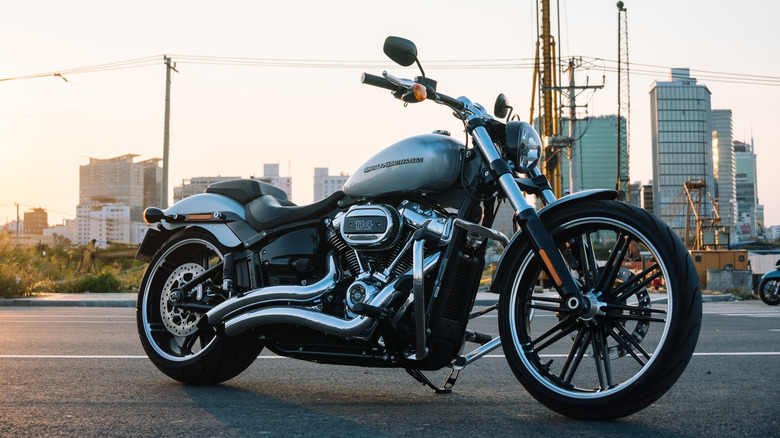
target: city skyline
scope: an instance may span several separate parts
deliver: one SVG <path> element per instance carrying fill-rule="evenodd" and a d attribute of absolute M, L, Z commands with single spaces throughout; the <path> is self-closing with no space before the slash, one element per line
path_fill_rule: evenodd
<path fill-rule="evenodd" d="M 395 6 L 456 24 L 469 19 L 470 34 L 484 35 L 495 42 L 486 45 L 483 38 L 453 38 L 429 25 L 387 20 L 378 7 L 345 1 L 299 5 L 240 3 L 224 6 L 173 2 L 162 5 L 143 1 L 119 15 L 115 6 L 98 2 L 23 4 L 8 5 L 0 35 L 21 43 L 0 48 L 6 62 L 0 68 L 0 79 L 169 53 L 278 59 L 353 60 L 355 68 L 242 67 L 195 63 L 182 56 L 171 55 L 177 67 L 172 86 L 171 153 L 171 185 L 189 175 L 255 175 L 263 162 L 293 163 L 293 202 L 309 203 L 310 168 L 328 166 L 333 173 L 351 173 L 374 153 L 402 138 L 442 128 L 461 136 L 459 123 L 437 105 L 426 103 L 405 108 L 383 91 L 359 84 L 362 71 L 377 74 L 383 70 L 407 77 L 418 75 L 416 69 L 390 65 L 380 50 L 386 35 L 402 35 L 417 42 L 423 67 L 446 94 L 466 95 L 490 108 L 496 95 L 504 91 L 523 120 L 530 102 L 532 70 L 522 65 L 531 63 L 535 41 L 535 2 L 494 1 L 484 8 L 473 8 L 463 1 L 418 3 L 401 1 Z M 78 167 L 86 156 L 107 157 L 133 152 L 144 158 L 161 157 L 165 73 L 161 55 L 153 67 L 0 82 L 0 187 L 0 219 L 15 219 L 14 202 L 48 209 L 52 223 L 59 223 L 77 204 Z M 652 66 L 685 68 L 712 92 L 712 107 L 732 109 L 733 139 L 749 143 L 755 137 L 759 193 L 767 225 L 780 224 L 780 202 L 760 193 L 779 184 L 780 175 L 769 167 L 780 156 L 770 104 L 780 95 L 778 85 L 732 84 L 733 77 L 713 72 L 735 72 L 771 78 L 777 62 L 762 54 L 779 33 L 771 20 L 780 10 L 774 2 L 761 3 L 759 16 L 722 2 L 686 3 L 627 1 L 631 65 L 631 181 L 647 182 L 651 177 L 649 85 L 667 75 Z M 607 81 L 604 90 L 577 101 L 588 102 L 589 116 L 615 114 L 617 76 L 604 66 L 617 57 L 617 10 L 613 1 L 564 4 L 559 53 L 564 56 L 586 56 L 591 69 L 578 74 L 578 83 Z M 519 60 L 515 68 L 437 68 L 440 60 L 493 60 L 509 58 Z M 297 16 L 294 24 L 257 19 L 268 16 Z"/>

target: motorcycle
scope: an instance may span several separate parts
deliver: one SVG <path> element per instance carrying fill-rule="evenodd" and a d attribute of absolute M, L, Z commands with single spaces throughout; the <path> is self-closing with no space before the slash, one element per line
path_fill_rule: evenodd
<path fill-rule="evenodd" d="M 758 288 L 760 299 L 765 303 L 769 305 L 776 305 L 780 304 L 780 259 L 776 263 L 776 269 L 765 274 L 761 280 Z"/>
<path fill-rule="evenodd" d="M 213 183 L 204 193 L 184 199 L 165 210 L 150 207 L 143 212 L 147 222 L 158 225 L 148 231 L 136 257 L 149 263 L 140 286 L 137 304 L 137 329 L 146 354 L 163 373 L 186 384 L 217 384 L 240 374 L 265 347 L 277 355 L 328 364 L 401 368 L 437 393 L 450 392 L 462 369 L 500 347 L 517 379 L 533 397 L 551 409 L 576 419 L 603 420 L 627 416 L 649 406 L 672 386 L 689 362 L 697 341 L 701 319 L 701 298 L 697 272 L 685 247 L 668 226 L 648 212 L 617 200 L 615 190 L 589 190 L 556 199 L 545 176 L 537 168 L 543 142 L 531 124 L 511 119 L 512 108 L 504 95 L 499 95 L 492 115 L 465 97 L 453 98 L 437 91 L 437 82 L 424 74 L 414 42 L 397 37 L 387 37 L 383 52 L 400 66 L 418 65 L 421 75 L 413 79 L 363 73 L 362 83 L 382 88 L 407 104 L 431 101 L 449 108 L 463 123 L 471 146 L 439 131 L 400 140 L 368 160 L 348 180 L 342 190 L 312 205 L 295 206 L 280 189 L 253 179 Z M 505 246 L 489 291 L 498 295 L 498 304 L 476 311 L 474 307 L 490 240 Z M 490 228 L 500 203 L 510 203 L 518 230 L 511 239 Z M 469 330 L 469 320 L 497 310 L 499 338 Z M 440 386 L 430 381 L 424 372 L 449 368 L 448 380 Z M 652 298 L 647 286 L 659 279 L 665 290 L 663 301 Z"/>

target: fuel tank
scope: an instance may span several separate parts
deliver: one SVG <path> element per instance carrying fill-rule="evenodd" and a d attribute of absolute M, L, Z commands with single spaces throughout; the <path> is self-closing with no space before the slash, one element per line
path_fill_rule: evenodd
<path fill-rule="evenodd" d="M 461 166 L 461 151 L 466 148 L 462 143 L 447 135 L 435 134 L 424 134 L 404 139 L 388 147 L 368 160 L 348 179 L 343 188 L 344 194 L 356 198 L 382 196 L 404 193 L 436 193 L 446 190 L 456 182 Z"/>

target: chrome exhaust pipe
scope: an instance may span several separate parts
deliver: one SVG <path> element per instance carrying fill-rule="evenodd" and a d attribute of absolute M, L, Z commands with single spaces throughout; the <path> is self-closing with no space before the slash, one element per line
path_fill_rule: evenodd
<path fill-rule="evenodd" d="M 275 324 L 289 324 L 303 326 L 329 334 L 344 337 L 367 337 L 375 319 L 361 315 L 351 319 L 343 319 L 307 308 L 284 306 L 275 306 L 249 311 L 227 319 L 225 323 L 225 334 L 231 336 L 237 335 L 247 330 L 264 325 Z M 367 304 L 371 306 L 382 308 L 389 302 L 395 292 L 396 280 L 390 283 L 378 293 Z M 426 258 L 423 263 L 423 272 L 427 273 L 435 267 L 441 257 L 441 253 L 437 253 Z M 412 275 L 411 269 L 404 275 Z M 211 316 L 208 320 L 211 324 Z"/>
<path fill-rule="evenodd" d="M 277 300 L 288 301 L 306 301 L 322 295 L 334 288 L 339 279 L 339 273 L 334 259 L 331 255 L 329 259 L 329 271 L 321 280 L 310 285 L 302 286 L 287 285 L 281 286 L 272 286 L 255 289 L 235 298 L 229 299 L 218 305 L 206 313 L 209 324 L 216 325 L 220 323 L 228 316 L 245 308 L 269 301 Z"/>

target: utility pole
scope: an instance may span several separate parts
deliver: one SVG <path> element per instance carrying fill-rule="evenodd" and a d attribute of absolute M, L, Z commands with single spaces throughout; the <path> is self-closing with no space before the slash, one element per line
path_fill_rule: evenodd
<path fill-rule="evenodd" d="M 175 64 L 171 65 L 171 58 L 164 54 L 164 60 L 166 67 L 166 80 L 165 103 L 164 128 L 164 140 L 163 163 L 161 189 L 161 208 L 165 210 L 168 206 L 168 180 L 169 158 L 170 109 L 171 70 L 178 72 L 175 68 Z"/>
<path fill-rule="evenodd" d="M 569 101 L 569 132 L 568 138 L 561 138 L 559 135 L 552 139 L 553 146 L 560 148 L 569 147 L 569 177 L 570 193 L 574 193 L 578 191 L 582 190 L 582 185 L 580 167 L 580 155 L 579 146 L 577 140 L 576 125 L 577 121 L 576 112 L 576 95 L 578 91 L 591 89 L 595 90 L 603 88 L 605 84 L 599 85 L 575 85 L 575 80 L 574 76 L 576 65 L 574 59 L 571 59 L 568 64 L 569 78 L 569 85 L 566 87 L 551 87 L 551 91 L 562 92 L 568 95 Z"/>
<path fill-rule="evenodd" d="M 618 93 L 617 136 L 618 140 L 617 149 L 617 182 L 616 186 L 619 200 L 628 202 L 630 197 L 629 164 L 629 150 L 630 102 L 628 40 L 627 17 L 627 10 L 624 6 L 623 1 L 617 1 L 618 13 Z"/>
<path fill-rule="evenodd" d="M 20 231 L 20 222 L 19 207 L 19 203 L 15 203 L 16 209 L 16 237 L 17 243 L 18 243 Z"/>

